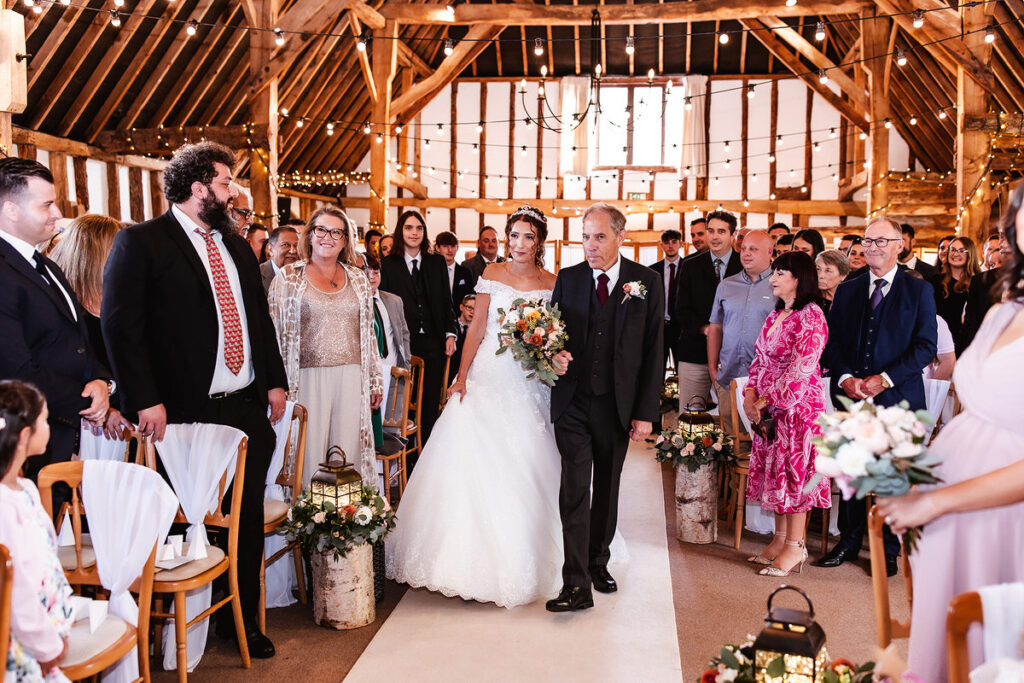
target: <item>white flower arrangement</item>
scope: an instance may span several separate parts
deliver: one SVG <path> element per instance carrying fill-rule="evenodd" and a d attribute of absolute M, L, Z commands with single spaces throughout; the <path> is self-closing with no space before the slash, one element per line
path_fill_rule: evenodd
<path fill-rule="evenodd" d="M 639 281 L 631 281 L 624 284 L 622 289 L 624 293 L 624 296 L 621 303 L 625 303 L 630 298 L 637 298 L 645 301 L 647 293 L 647 288 Z"/>

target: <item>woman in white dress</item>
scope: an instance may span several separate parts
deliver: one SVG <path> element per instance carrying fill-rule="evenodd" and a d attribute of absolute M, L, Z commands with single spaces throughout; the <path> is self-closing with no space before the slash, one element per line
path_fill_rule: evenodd
<path fill-rule="evenodd" d="M 488 266 L 477 284 L 477 313 L 467 332 L 457 379 L 449 391 L 451 399 L 437 422 L 399 505 L 397 527 L 387 538 L 386 568 L 389 579 L 453 596 L 510 607 L 553 596 L 561 585 L 562 535 L 558 504 L 561 463 L 550 420 L 550 388 L 537 379 L 531 379 L 509 352 L 498 356 L 498 308 L 508 309 L 514 300 L 527 297 L 549 299 L 556 276 L 542 268 L 547 221 L 541 212 L 527 205 L 510 216 L 505 229 L 509 261 Z"/>

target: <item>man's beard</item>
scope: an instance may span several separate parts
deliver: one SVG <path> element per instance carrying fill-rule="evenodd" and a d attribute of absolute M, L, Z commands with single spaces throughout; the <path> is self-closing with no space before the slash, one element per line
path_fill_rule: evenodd
<path fill-rule="evenodd" d="M 198 216 L 211 230 L 218 231 L 225 235 L 237 232 L 236 224 L 227 205 L 227 202 L 220 202 L 212 193 L 201 200 L 202 202 Z"/>
<path fill-rule="evenodd" d="M 913 253 L 913 251 L 909 249 L 904 251 L 899 254 L 898 261 L 903 262 L 909 259 Z"/>

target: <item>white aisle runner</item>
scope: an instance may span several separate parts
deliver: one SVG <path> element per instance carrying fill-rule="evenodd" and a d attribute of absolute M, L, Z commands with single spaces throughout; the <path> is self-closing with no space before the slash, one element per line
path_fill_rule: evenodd
<path fill-rule="evenodd" d="M 629 552 L 629 568 L 609 567 L 619 583 L 619 592 L 609 595 L 594 593 L 595 607 L 575 614 L 548 614 L 542 601 L 510 610 L 444 596 L 420 589 L 408 591 L 344 680 L 360 683 L 385 677 L 400 681 L 612 681 L 678 682 L 682 680 L 667 546 L 661 466 L 655 462 L 652 449 L 634 444 L 627 457 L 620 488 L 619 525 Z"/>

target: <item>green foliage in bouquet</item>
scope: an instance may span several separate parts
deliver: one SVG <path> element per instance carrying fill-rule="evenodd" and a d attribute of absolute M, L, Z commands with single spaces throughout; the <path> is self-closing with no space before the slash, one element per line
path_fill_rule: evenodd
<path fill-rule="evenodd" d="M 279 532 L 285 535 L 289 542 L 297 541 L 312 552 L 322 553 L 333 551 L 334 559 L 343 558 L 356 546 L 368 543 L 377 545 L 395 526 L 395 514 L 376 490 L 364 486 L 362 492 L 363 505 L 347 505 L 337 508 L 330 501 L 314 505 L 308 486 L 300 495 L 296 503 L 290 509 L 285 523 Z"/>
<path fill-rule="evenodd" d="M 657 462 L 669 462 L 673 467 L 685 466 L 689 472 L 694 472 L 702 466 L 714 462 L 732 463 L 735 459 L 733 445 L 719 429 L 706 429 L 703 434 L 689 434 L 692 425 L 681 423 L 676 429 L 661 431 L 654 447 Z"/>
<path fill-rule="evenodd" d="M 670 376 L 664 383 L 660 398 L 660 412 L 663 413 L 673 412 L 677 413 L 679 410 L 679 389 L 677 376 Z"/>
<path fill-rule="evenodd" d="M 745 643 L 741 645 L 727 644 L 722 647 L 718 656 L 712 658 L 699 679 L 699 683 L 757 683 L 753 664 L 754 652 L 754 635 L 748 635 Z M 824 672 L 823 683 L 870 683 L 875 666 L 874 661 L 857 666 L 848 660 L 840 658 L 832 661 L 828 670 Z M 771 677 L 781 679 L 785 672 L 784 660 L 781 655 L 768 664 L 766 673 Z"/>

